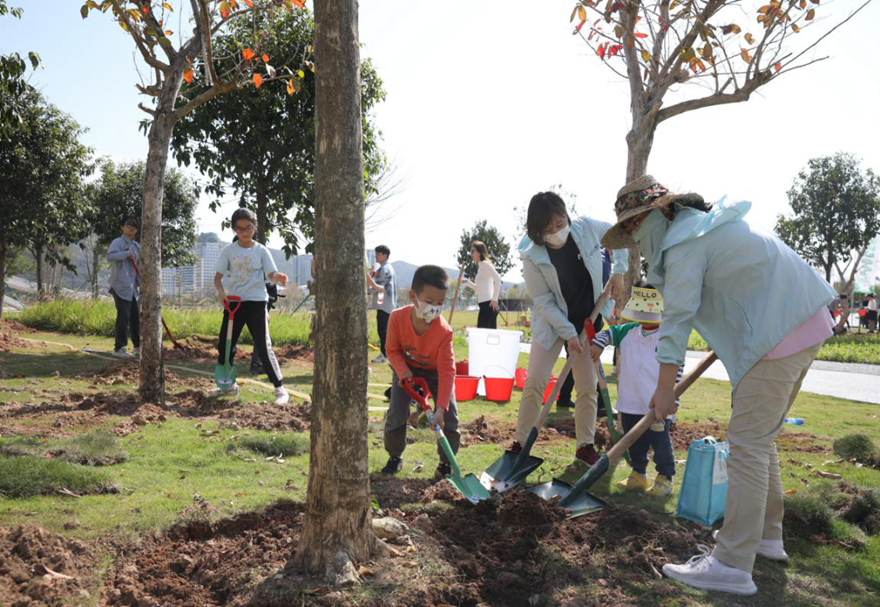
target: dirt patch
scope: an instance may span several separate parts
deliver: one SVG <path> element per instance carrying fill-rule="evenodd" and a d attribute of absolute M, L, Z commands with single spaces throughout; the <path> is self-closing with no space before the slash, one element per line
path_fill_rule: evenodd
<path fill-rule="evenodd" d="M 384 509 L 393 508 L 399 508 L 403 505 L 421 501 L 425 491 L 433 485 L 430 481 L 423 479 L 408 479 L 382 474 L 372 474 L 370 478 L 371 490 L 377 498 L 380 507 Z"/>
<path fill-rule="evenodd" d="M 722 428 L 720 422 L 712 419 L 704 421 L 696 420 L 692 422 L 681 421 L 676 423 L 674 428 L 670 434 L 674 450 L 687 451 L 693 440 L 699 440 L 708 437 L 713 437 L 720 442 L 726 440 L 726 430 Z"/>
<path fill-rule="evenodd" d="M 204 341 L 194 338 L 186 338 L 188 339 L 178 341 L 179 347 L 163 347 L 163 355 L 165 360 L 179 362 L 189 362 L 204 363 L 215 362 L 218 354 L 217 347 L 218 340 L 213 340 L 213 343 L 205 343 Z"/>
<path fill-rule="evenodd" d="M 776 440 L 779 450 L 793 450 L 808 453 L 831 453 L 832 449 L 827 439 L 810 433 L 787 431 L 784 426 Z"/>
<path fill-rule="evenodd" d="M 502 444 L 506 443 L 512 439 L 514 428 L 513 424 L 503 428 L 496 425 L 490 425 L 485 416 L 481 416 L 469 422 L 462 424 L 460 428 L 468 433 L 463 436 L 462 447 L 466 447 L 471 445 L 485 443 Z"/>
<path fill-rule="evenodd" d="M 245 427 L 269 431 L 278 430 L 290 432 L 304 432 L 310 430 L 311 408 L 311 403 L 296 403 L 290 402 L 284 405 L 277 405 L 267 402 L 261 402 L 224 410 L 219 415 L 221 427 L 236 429 L 240 427 Z"/>
<path fill-rule="evenodd" d="M 33 344 L 17 337 L 16 334 L 25 333 L 33 333 L 33 330 L 14 320 L 0 319 L 0 352 L 9 351 L 14 348 L 22 348 L 33 347 Z"/>
<path fill-rule="evenodd" d="M 89 548 L 81 542 L 50 533 L 40 528 L 28 527 L 19 527 L 12 529 L 0 529 L 0 605 L 36 607 L 70 605 L 74 600 L 86 601 L 91 597 L 89 590 L 92 570 L 95 560 Z"/>
<path fill-rule="evenodd" d="M 80 374 L 77 379 L 91 382 L 93 388 L 97 389 L 101 386 L 122 385 L 137 386 L 139 382 L 139 362 L 133 359 L 116 361 L 98 371 Z M 165 381 L 167 389 L 195 388 L 208 390 L 214 385 L 210 380 L 202 377 L 182 376 L 166 368 L 165 373 Z"/>
<path fill-rule="evenodd" d="M 312 349 L 306 346 L 298 345 L 293 345 L 287 344 L 274 349 L 277 358 L 299 362 L 313 364 L 314 362 L 314 353 Z"/>
<path fill-rule="evenodd" d="M 530 527 L 551 524 L 561 521 L 566 517 L 566 511 L 553 502 L 547 501 L 532 493 L 525 491 L 512 491 L 509 496 L 505 496 L 497 510 L 499 521 L 506 526 Z"/>
<path fill-rule="evenodd" d="M 545 429 L 539 435 L 538 442 L 548 441 L 549 442 L 562 439 L 576 440 L 576 426 L 574 417 L 567 417 L 547 421 Z M 594 438 L 594 444 L 597 450 L 609 448 L 612 444 L 607 426 L 605 418 L 600 418 L 597 420 L 596 431 Z"/>

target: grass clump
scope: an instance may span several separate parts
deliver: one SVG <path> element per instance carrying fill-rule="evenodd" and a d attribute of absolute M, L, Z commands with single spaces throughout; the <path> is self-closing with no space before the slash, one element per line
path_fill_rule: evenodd
<path fill-rule="evenodd" d="M 71 463 L 89 466 L 111 465 L 127 461 L 129 457 L 118 438 L 107 432 L 99 431 L 70 438 L 55 439 L 20 438 L 8 442 L 0 443 L 0 453 L 7 455 L 20 456 L 49 457 Z"/>
<path fill-rule="evenodd" d="M 227 447 L 227 451 L 246 450 L 267 456 L 293 457 L 307 452 L 309 448 L 309 437 L 304 433 L 290 433 L 281 435 L 261 436 L 248 436 L 239 438 L 235 443 L 230 443 Z"/>
<path fill-rule="evenodd" d="M 844 520 L 862 527 L 867 533 L 872 535 L 880 533 L 880 492 L 874 489 L 868 488 L 859 488 L 852 501 L 843 513 Z"/>
<path fill-rule="evenodd" d="M 854 460 L 865 465 L 876 465 L 880 460 L 880 456 L 877 451 L 877 447 L 871 439 L 865 434 L 850 434 L 834 441 L 833 446 L 833 452 L 839 457 L 849 460 Z"/>
<path fill-rule="evenodd" d="M 20 498 L 41 495 L 54 494 L 63 489 L 79 494 L 108 492 L 109 479 L 105 474 L 87 467 L 44 457 L 0 455 L 0 495 L 12 498 Z"/>

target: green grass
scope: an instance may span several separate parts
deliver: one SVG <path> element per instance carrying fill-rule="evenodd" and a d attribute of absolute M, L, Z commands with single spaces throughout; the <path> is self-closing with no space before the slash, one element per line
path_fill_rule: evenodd
<path fill-rule="evenodd" d="M 109 476 L 87 467 L 44 457 L 0 455 L 0 495 L 9 498 L 25 498 L 41 495 L 51 495 L 62 489 L 80 494 L 101 492 L 109 482 Z M 7 501 L 6 503 L 12 506 L 12 502 Z M 5 503 L 0 499 L 0 504 Z"/>
<path fill-rule="evenodd" d="M 880 334 L 849 334 L 847 335 L 833 337 L 826 340 L 817 356 L 817 360 L 852 363 L 873 364 L 880 365 Z M 689 339 L 688 350 L 705 351 L 709 349 L 706 343 L 697 332 L 693 331 Z"/>
<path fill-rule="evenodd" d="M 258 509 L 284 497 L 303 501 L 307 485 L 308 459 L 306 436 L 241 430 L 220 429 L 214 422 L 171 417 L 162 424 L 151 424 L 120 440 L 130 459 L 112 467 L 112 480 L 125 490 L 116 495 L 95 494 L 74 500 L 47 494 L 0 501 L 0 525 L 37 524 L 59 533 L 85 538 L 140 534 L 169 528 L 190 510 L 196 495 L 212 505 L 210 516 L 219 517 Z M 786 545 L 793 558 L 788 568 L 760 561 L 760 593 L 751 604 L 760 606 L 793 605 L 875 605 L 880 588 L 880 535 L 868 535 L 862 549 L 846 549 L 836 544 L 819 544 L 800 534 Z M 868 466 L 858 467 L 831 454 L 832 441 L 856 431 L 880 440 L 880 407 L 812 394 L 800 394 L 791 413 L 806 420 L 805 426 L 783 428 L 783 438 L 802 433 L 829 452 L 810 453 L 797 450 L 789 439 L 779 443 L 784 490 L 797 490 L 785 499 L 793 508 L 805 492 L 838 512 L 834 494 L 821 493 L 828 482 L 815 478 L 818 470 L 842 475 L 851 484 L 880 490 L 880 472 Z M 68 365 L 105 365 L 110 363 L 53 347 L 0 353 L 0 365 L 12 374 L 26 368 L 38 372 L 40 356 L 52 357 L 52 368 L 62 369 L 62 377 L 53 377 L 45 364 L 38 380 L 31 378 L 0 380 L 0 398 L 23 402 L 31 397 L 46 400 L 46 393 L 87 392 L 87 384 L 67 378 Z M 689 422 L 720 420 L 723 427 L 730 414 L 730 385 L 724 381 L 699 380 L 683 398 L 678 420 Z M 675 525 L 673 517 L 684 466 L 679 464 L 675 480 L 675 497 L 658 501 L 624 492 L 614 485 L 630 472 L 625 464 L 619 465 L 590 490 L 613 503 L 647 510 Z M 430 479 L 437 462 L 436 438 L 428 429 L 410 431 L 401 477 Z M 573 440 L 540 441 L 532 451 L 546 462 L 527 482 L 543 482 L 555 477 L 572 478 L 566 469 L 574 454 Z M 479 399 L 458 404 L 462 424 L 484 415 L 491 428 L 508 428 L 514 425 L 521 392 L 515 390 L 512 402 L 495 404 Z M 457 455 L 463 471 L 478 474 L 501 455 L 501 446 L 473 441 Z M 370 473 L 379 472 L 387 457 L 382 444 L 382 411 L 371 411 L 368 433 Z M 678 587 L 670 605 L 740 605 L 747 604 Z M 863 536 L 832 513 L 826 537 L 849 544 Z M 309 393 L 312 386 L 311 370 L 301 364 L 285 368 L 285 382 Z M 33 337 L 77 345 L 89 342 L 107 347 L 108 338 L 45 334 Z M 371 384 L 388 384 L 392 378 L 387 365 L 372 365 Z M 241 406 L 267 396 L 259 388 L 243 385 Z M 455 346 L 457 359 L 467 358 L 467 348 L 460 333 Z M 39 423 L 50 429 L 56 415 L 49 411 Z M 426 508 L 415 494 L 407 509 Z M 553 412 L 550 421 L 571 417 L 571 412 Z M 646 588 L 639 604 L 652 604 L 653 599 Z M 78 528 L 65 531 L 65 522 L 76 520 Z M 528 356 L 521 355 L 518 366 L 528 366 Z M 30 459 L 4 457 L 0 463 Z M 280 454 L 284 463 L 265 459 Z M 609 388 L 614 398 L 617 387 L 612 379 Z M 678 451 L 675 458 L 685 460 L 686 452 Z M 370 392 L 381 393 L 381 386 L 371 386 Z M 0 480 L 10 477 L 0 468 Z M 565 363 L 559 359 L 556 371 Z M 633 586 L 635 595 L 643 591 Z"/>
<path fill-rule="evenodd" d="M 242 437 L 235 442 L 228 444 L 226 451 L 245 450 L 267 456 L 291 457 L 301 455 L 309 450 L 309 436 L 305 433 L 293 433 L 289 434 L 258 435 Z"/>
<path fill-rule="evenodd" d="M 59 439 L 21 438 L 9 440 L 0 440 L 0 454 L 10 455 L 43 457 L 50 456 L 55 459 L 77 464 L 90 466 L 115 464 L 125 461 L 129 458 L 128 454 L 123 448 L 118 438 L 106 432 L 99 431 L 68 438 Z"/>

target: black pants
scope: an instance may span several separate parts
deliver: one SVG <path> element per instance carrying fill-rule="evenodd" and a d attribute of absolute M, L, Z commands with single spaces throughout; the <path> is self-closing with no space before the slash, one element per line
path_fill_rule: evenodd
<path fill-rule="evenodd" d="M 119 350 L 127 347 L 128 337 L 128 329 L 131 328 L 131 340 L 134 347 L 136 348 L 140 347 L 139 320 L 139 307 L 137 299 L 125 300 L 121 298 L 111 289 L 111 293 L 114 299 L 116 310 L 115 339 L 114 350 Z"/>
<path fill-rule="evenodd" d="M 669 427 L 671 422 L 668 418 L 664 423 L 664 429 L 660 431 L 650 429 L 643 434 L 629 449 L 633 470 L 640 474 L 646 474 L 649 449 L 653 448 L 654 453 L 653 460 L 658 473 L 672 479 L 675 473 L 675 458 L 669 432 Z M 643 417 L 642 415 L 621 413 L 622 428 L 624 433 L 629 432 Z"/>
<path fill-rule="evenodd" d="M 391 457 L 401 457 L 406 447 L 407 424 L 411 410 L 412 399 L 403 388 L 399 387 L 399 377 L 393 372 L 390 402 L 386 417 L 384 428 L 384 439 L 385 449 Z M 444 418 L 444 433 L 454 454 L 459 451 L 461 435 L 458 429 L 459 424 L 455 397 L 453 389 Z M 424 378 L 432 394 L 436 395 L 438 391 L 438 375 L 436 370 L 430 371 L 409 367 L 414 376 Z M 438 443 L 437 450 L 441 463 L 449 460 Z"/>
<path fill-rule="evenodd" d="M 233 321 L 231 352 L 231 365 L 234 360 L 236 352 L 236 344 L 244 327 L 247 326 L 254 342 L 255 349 L 259 356 L 260 361 L 268 361 L 269 365 L 264 365 L 266 373 L 275 387 L 280 387 L 283 383 L 279 364 L 271 346 L 268 330 L 267 302 L 253 301 L 243 301 L 235 314 Z M 229 315 L 225 309 L 219 339 L 219 350 L 218 363 L 224 366 Z"/>
<path fill-rule="evenodd" d="M 377 310 L 377 330 L 380 340 L 380 347 L 382 356 L 386 356 L 386 340 L 388 324 L 390 316 L 390 313 L 381 310 Z"/>
<path fill-rule="evenodd" d="M 489 301 L 479 302 L 478 328 L 493 329 L 497 329 L 497 318 L 498 312 L 492 309 Z"/>

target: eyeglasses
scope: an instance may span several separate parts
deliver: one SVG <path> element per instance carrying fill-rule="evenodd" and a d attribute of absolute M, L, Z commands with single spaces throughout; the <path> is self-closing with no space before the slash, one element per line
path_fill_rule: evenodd
<path fill-rule="evenodd" d="M 255 229 L 255 225 L 251 223 L 244 227 L 240 227 L 238 226 L 234 227 L 234 231 L 238 233 L 242 233 L 253 232 Z"/>

